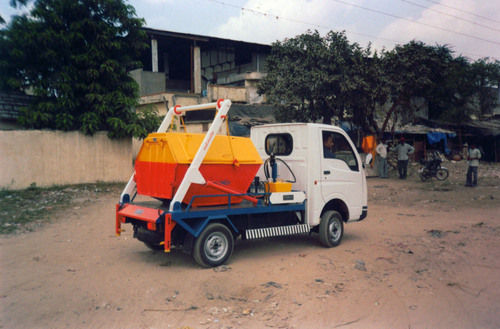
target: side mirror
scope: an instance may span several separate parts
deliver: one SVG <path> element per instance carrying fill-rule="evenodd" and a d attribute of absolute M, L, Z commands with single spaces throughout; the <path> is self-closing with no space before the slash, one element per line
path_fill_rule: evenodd
<path fill-rule="evenodd" d="M 365 159 L 365 163 L 362 165 L 369 165 L 371 162 L 373 158 L 373 157 L 371 153 L 368 153 Z"/>

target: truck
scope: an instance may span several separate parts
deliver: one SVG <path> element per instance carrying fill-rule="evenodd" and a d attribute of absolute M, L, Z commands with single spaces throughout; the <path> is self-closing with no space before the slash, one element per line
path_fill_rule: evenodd
<path fill-rule="evenodd" d="M 201 267 L 214 267 L 226 263 L 232 254 L 236 239 L 254 239 L 301 234 L 317 234 L 320 243 L 328 248 L 340 245 L 344 232 L 344 223 L 364 220 L 367 216 L 367 187 L 364 166 L 355 146 L 345 131 L 336 126 L 316 123 L 281 123 L 252 126 L 249 138 L 232 136 L 218 133 L 227 121 L 231 100 L 220 100 L 215 103 L 170 108 L 157 132 L 149 135 L 144 141 L 135 162 L 135 171 L 125 187 L 116 206 L 115 232 L 120 236 L 123 224 L 131 224 L 136 238 L 152 249 L 168 252 L 175 248 L 190 254 Z M 173 132 L 174 120 L 180 124 L 186 111 L 215 110 L 215 118 L 205 134 L 192 134 L 185 132 Z"/>

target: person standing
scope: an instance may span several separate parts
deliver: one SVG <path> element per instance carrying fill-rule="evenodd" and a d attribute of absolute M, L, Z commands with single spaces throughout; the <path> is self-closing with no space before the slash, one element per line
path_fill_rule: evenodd
<path fill-rule="evenodd" d="M 471 146 L 468 152 L 468 168 L 466 178 L 466 186 L 471 187 L 477 186 L 477 180 L 478 172 L 479 160 L 481 157 L 481 152 L 476 146 L 476 145 L 471 143 Z"/>
<path fill-rule="evenodd" d="M 388 167 L 387 158 L 387 145 L 382 141 L 377 145 L 375 150 L 376 150 L 378 162 L 377 164 L 380 178 L 387 178 Z"/>
<path fill-rule="evenodd" d="M 398 166 L 399 178 L 402 179 L 406 179 L 407 175 L 407 170 L 409 158 L 408 155 L 413 154 L 414 150 L 414 147 L 406 143 L 404 137 L 401 137 L 398 144 L 394 149 L 397 153 Z"/>

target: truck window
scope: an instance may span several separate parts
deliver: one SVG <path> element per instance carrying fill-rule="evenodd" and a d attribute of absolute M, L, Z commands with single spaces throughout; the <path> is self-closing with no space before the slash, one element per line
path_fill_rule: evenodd
<path fill-rule="evenodd" d="M 337 159 L 345 162 L 351 170 L 355 171 L 359 171 L 359 165 L 356 158 L 355 154 L 352 149 L 347 139 L 341 134 L 329 131 L 322 131 L 323 147 L 323 157 L 326 159 Z"/>
<path fill-rule="evenodd" d="M 293 139 L 291 135 L 287 133 L 283 133 L 279 134 L 270 134 L 266 137 L 265 144 L 265 150 L 268 155 L 272 155 L 270 154 L 285 156 L 291 154 L 293 149 Z"/>

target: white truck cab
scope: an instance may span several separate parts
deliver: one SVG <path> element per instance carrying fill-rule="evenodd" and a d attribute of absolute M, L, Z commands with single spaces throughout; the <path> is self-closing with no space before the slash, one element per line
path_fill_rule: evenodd
<path fill-rule="evenodd" d="M 363 220 L 367 215 L 367 189 L 366 178 L 361 158 L 349 137 L 341 128 L 331 125 L 308 123 L 288 123 L 284 124 L 271 124 L 252 127 L 250 136 L 259 153 L 263 159 L 269 158 L 272 154 L 283 161 L 277 162 L 278 166 L 279 180 L 290 181 L 295 177 L 292 190 L 305 191 L 307 202 L 305 223 L 311 226 L 320 225 L 321 217 L 328 211 L 337 211 L 342 217 L 343 222 Z M 261 180 L 267 180 L 262 169 L 258 173 Z"/>

